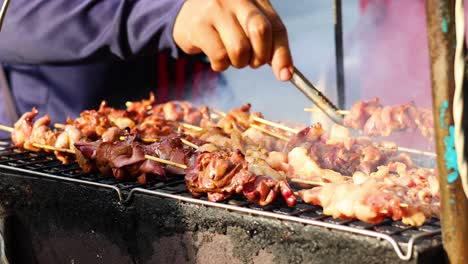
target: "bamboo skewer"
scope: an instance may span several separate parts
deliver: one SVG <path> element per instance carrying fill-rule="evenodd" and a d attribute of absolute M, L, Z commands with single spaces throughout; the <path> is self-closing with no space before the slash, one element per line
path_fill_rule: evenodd
<path fill-rule="evenodd" d="M 146 143 L 154 143 L 158 141 L 157 139 L 143 138 L 141 140 Z"/>
<path fill-rule="evenodd" d="M 187 166 L 184 164 L 177 163 L 170 161 L 166 160 L 156 157 L 149 155 L 145 155 L 145 158 L 149 160 L 151 160 L 162 163 L 168 165 L 170 165 L 184 169 L 187 169 Z"/>
<path fill-rule="evenodd" d="M 287 137 L 271 131 L 265 128 L 261 127 L 257 125 L 252 124 L 249 126 L 260 131 L 266 134 L 273 136 L 277 138 L 285 141 L 289 141 L 290 139 Z"/>
<path fill-rule="evenodd" d="M 40 144 L 38 143 L 32 143 L 33 146 L 37 148 L 49 150 L 61 152 L 67 152 L 65 153 L 75 154 L 75 151 L 71 150 L 72 149 L 57 148 L 52 146 Z"/>
<path fill-rule="evenodd" d="M 398 150 L 410 153 L 424 155 L 428 156 L 437 157 L 437 154 L 432 152 L 430 152 L 414 149 L 402 147 L 398 147 Z"/>
<path fill-rule="evenodd" d="M 290 181 L 295 183 L 306 184 L 316 186 L 323 186 L 327 183 L 323 182 L 319 182 L 308 180 L 301 179 L 295 178 L 291 179 L 290 180 Z"/>
<path fill-rule="evenodd" d="M 75 151 L 71 150 L 72 149 L 57 148 L 52 146 L 40 144 L 38 143 L 31 144 L 35 147 L 42 149 L 69 153 L 71 154 L 75 154 Z M 159 162 L 164 164 L 169 165 L 175 166 L 184 169 L 188 168 L 185 164 L 181 164 L 151 156 L 149 155 L 145 155 L 145 158 L 151 160 Z M 1 125 L 0 126 L 0 130 L 8 131 L 9 133 L 13 132 L 13 128 Z M 192 145 L 192 147 L 196 146 L 197 148 L 199 147 L 189 141 L 183 140 Z M 58 124 L 61 125 L 63 124 Z"/>
<path fill-rule="evenodd" d="M 191 129 L 197 131 L 201 131 L 204 129 L 198 126 L 193 125 L 185 123 L 178 122 L 179 125 L 185 128 Z M 64 128 L 66 124 L 56 123 L 54 125 L 55 128 L 60 129 Z"/>
<path fill-rule="evenodd" d="M 195 148 L 193 149 L 198 149 L 199 147 L 199 146 L 189 141 L 182 138 L 181 137 L 181 142 L 188 146 Z"/>
<path fill-rule="evenodd" d="M 14 128 L 2 125 L 0 125 L 0 130 L 1 130 L 11 133 L 14 131 Z"/>
<path fill-rule="evenodd" d="M 181 126 L 198 131 L 202 131 L 203 129 L 203 128 L 196 126 L 188 124 L 183 123 L 179 123 Z M 197 149 L 198 147 L 197 145 L 188 141 L 184 139 L 181 139 L 182 142 L 186 145 L 194 148 Z M 157 142 L 157 139 L 144 138 L 140 139 L 144 142 L 151 143 Z M 54 127 L 59 129 L 64 128 L 65 125 L 64 124 L 56 123 L 55 122 Z M 121 135 L 120 140 L 125 140 L 125 137 Z"/>
<path fill-rule="evenodd" d="M 211 119 L 217 119 L 221 117 L 220 115 L 213 113 L 211 113 L 210 116 Z"/>
<path fill-rule="evenodd" d="M 290 132 L 297 133 L 297 130 L 288 127 L 281 124 L 275 123 L 271 121 L 259 118 L 253 118 L 255 121 L 280 128 L 281 128 Z M 429 156 L 433 157 L 437 157 L 437 153 L 430 152 L 409 148 L 402 147 L 398 147 L 398 150 L 405 152 L 416 154 Z M 285 136 L 276 133 L 268 130 L 259 126 L 253 124 L 250 126 L 265 133 L 283 140 L 287 141 L 290 139 Z M 179 123 L 184 127 L 198 131 L 202 131 L 203 128 L 189 124 Z M 0 125 L 0 130 L 6 131 L 11 133 L 14 129 L 11 127 Z M 60 129 L 65 127 L 65 124 L 55 123 L 53 127 Z M 141 139 L 145 142 L 156 142 L 156 139 Z M 185 144 L 195 148 L 196 145 L 192 143 L 193 144 Z"/>
<path fill-rule="evenodd" d="M 217 114 L 223 117 L 226 117 L 227 114 L 226 113 L 222 111 L 217 109 L 211 108 L 211 112 L 212 111 Z"/>
<path fill-rule="evenodd" d="M 146 159 L 156 161 L 163 164 L 170 165 L 184 169 L 185 169 L 188 167 L 184 164 L 177 163 L 170 161 L 166 160 L 156 157 L 149 155 L 145 155 L 145 157 Z M 58 148 L 51 146 L 35 143 L 31 144 L 35 147 L 42 149 L 50 150 L 55 151 L 64 152 L 72 154 L 76 154 L 75 151 L 74 151 L 70 149 Z"/>
<path fill-rule="evenodd" d="M 304 111 L 307 112 L 318 113 L 316 112 L 321 112 L 323 111 L 318 108 L 304 108 Z M 335 112 L 342 115 L 346 115 L 350 113 L 350 111 L 348 110 L 338 110 Z"/>
<path fill-rule="evenodd" d="M 285 125 L 275 122 L 262 118 L 254 116 L 253 115 L 252 120 L 253 120 L 260 123 L 274 127 L 281 129 L 285 131 L 290 132 L 296 134 L 300 131 L 299 130 L 292 128 L 289 127 Z M 221 111 L 216 109 L 212 109 L 212 111 L 222 116 L 223 117 L 225 117 L 227 114 Z M 252 124 L 251 126 L 255 128 Z"/>
<path fill-rule="evenodd" d="M 199 146 L 185 139 L 182 138 L 180 139 L 182 143 L 193 148 L 198 149 L 199 147 Z M 143 138 L 140 140 L 146 143 L 154 143 L 158 141 L 157 139 L 145 138 Z M 125 136 L 121 136 L 119 139 L 122 141 L 126 139 L 126 137 Z"/>
<path fill-rule="evenodd" d="M 292 133 L 296 134 L 300 131 L 299 130 L 291 128 L 287 126 L 283 125 L 279 123 L 274 122 L 258 117 L 252 117 L 253 120 L 258 122 L 264 124 L 281 129 Z"/>
<path fill-rule="evenodd" d="M 185 128 L 197 131 L 202 131 L 205 130 L 201 127 L 185 123 L 178 122 L 179 125 Z"/>
<path fill-rule="evenodd" d="M 184 169 L 187 169 L 187 166 L 184 164 L 177 163 L 149 155 L 145 155 L 146 159 L 173 166 Z M 64 152 L 72 154 L 76 154 L 74 150 L 70 149 L 58 148 L 52 146 L 36 143 L 31 144 L 37 148 L 49 150 L 54 151 Z M 305 184 L 315 186 L 323 186 L 327 183 L 294 178 L 289 180 L 296 183 Z M 196 149 L 200 147 L 191 142 L 184 139 L 180 139 L 183 143 Z M 15 130 L 11 127 L 0 125 L 0 129 L 11 133 Z M 272 133 L 272 132 L 260 127 L 253 125 L 256 129 L 269 131 L 265 133 Z M 406 208 L 410 206 L 406 203 L 400 203 L 400 207 Z M 143 141 L 150 142 L 156 142 L 156 139 L 142 139 Z M 379 212 L 384 213 L 389 213 L 384 209 Z M 425 152 L 428 154 L 433 154 L 435 153 Z M 298 196 L 298 192 L 295 192 L 295 195 Z M 58 124 L 59 126 L 62 125 L 63 124 Z M 275 136 L 281 136 L 280 134 Z M 399 148 L 402 149 L 407 149 L 405 148 Z"/>
<path fill-rule="evenodd" d="M 429 152 L 415 149 L 402 147 L 398 147 L 398 150 L 410 153 L 424 155 L 434 157 L 438 156 L 433 152 Z M 321 110 L 317 108 L 304 108 L 304 111 L 309 112 L 320 112 Z M 348 110 L 338 110 L 337 113 L 345 115 L 350 113 L 350 111 Z"/>
<path fill-rule="evenodd" d="M 61 129 L 62 129 L 66 126 L 64 125 L 66 124 L 56 123 L 54 124 L 54 128 Z"/>

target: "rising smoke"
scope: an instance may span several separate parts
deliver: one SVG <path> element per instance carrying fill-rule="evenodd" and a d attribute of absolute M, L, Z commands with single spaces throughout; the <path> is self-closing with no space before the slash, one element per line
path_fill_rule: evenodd
<path fill-rule="evenodd" d="M 346 108 L 350 107 L 358 100 L 365 100 L 377 96 L 381 98 L 383 104 L 388 105 L 407 103 L 413 101 L 420 107 L 431 108 L 432 104 L 425 16 L 425 2 L 421 0 L 409 1 L 402 0 L 386 1 L 370 1 L 365 10 L 359 10 L 359 0 L 343 1 L 344 42 L 346 90 Z M 295 0 L 292 6 L 289 1 L 272 1 L 287 26 L 295 65 L 334 101 L 337 102 L 336 89 L 333 26 L 333 11 L 332 1 L 324 0 L 319 1 Z M 225 110 L 233 108 L 248 102 L 252 103 L 254 111 L 261 111 L 267 117 L 274 120 L 288 120 L 306 124 L 321 122 L 327 125 L 331 122 L 321 113 L 311 115 L 303 111 L 303 107 L 314 107 L 292 84 L 278 82 L 274 77 L 269 66 L 257 70 L 246 69 L 242 70 L 232 69 L 223 74 L 224 80 L 216 97 L 207 97 L 203 102 Z M 401 133 L 386 140 L 393 140 L 402 146 L 424 149 L 431 149 L 433 144 L 417 133 Z"/>

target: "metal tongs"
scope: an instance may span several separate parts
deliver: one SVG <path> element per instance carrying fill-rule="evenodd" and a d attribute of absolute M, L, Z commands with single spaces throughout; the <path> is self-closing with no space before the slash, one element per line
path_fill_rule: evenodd
<path fill-rule="evenodd" d="M 339 108 L 337 107 L 310 82 L 298 69 L 294 67 L 294 71 L 291 78 L 290 82 L 293 84 L 309 99 L 322 111 L 331 119 L 336 123 L 343 126 L 343 116 L 338 114 Z"/>
<path fill-rule="evenodd" d="M 3 21 L 5 17 L 8 6 L 10 2 L 10 0 L 4 0 L 4 1 L 0 10 L 0 30 L 1 32 L 1 28 L 3 24 Z"/>

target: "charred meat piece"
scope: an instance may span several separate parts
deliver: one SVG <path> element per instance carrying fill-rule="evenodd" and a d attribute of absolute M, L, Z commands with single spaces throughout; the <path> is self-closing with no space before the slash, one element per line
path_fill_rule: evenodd
<path fill-rule="evenodd" d="M 289 207 L 293 207 L 296 203 L 297 199 L 294 194 L 287 182 L 280 180 L 279 181 L 267 176 L 255 176 L 252 180 L 243 185 L 243 193 L 246 198 L 251 201 L 262 206 L 270 204 L 276 200 L 277 196 L 282 196 L 284 200 Z"/>
<path fill-rule="evenodd" d="M 156 99 L 154 95 L 151 91 L 149 99 L 144 99 L 140 101 L 134 102 L 127 102 L 126 106 L 126 110 L 131 118 L 139 123 L 141 123 L 148 115 L 148 113 L 152 108 L 156 101 Z"/>
<path fill-rule="evenodd" d="M 180 164 L 189 164 L 193 163 L 195 151 L 192 147 L 186 145 L 180 140 L 183 138 L 182 135 L 172 136 L 163 138 L 157 142 L 147 145 L 143 146 L 145 153 L 149 155 L 154 156 L 170 161 Z M 185 174 L 185 170 L 174 166 L 169 165 L 165 167 L 168 173 L 174 174 L 181 175 Z M 189 137 L 192 143 L 201 143 Z"/>
<path fill-rule="evenodd" d="M 112 127 L 112 124 L 107 115 L 99 112 L 95 110 L 86 110 L 81 113 L 79 117 L 72 121 L 74 126 L 80 130 L 84 136 L 90 140 L 97 140 L 105 133 L 108 128 Z"/>
<path fill-rule="evenodd" d="M 142 138 L 153 139 L 158 139 L 159 137 L 163 137 L 167 136 L 172 135 L 177 132 L 179 126 L 176 122 L 162 119 L 156 115 L 151 115 L 142 120 L 142 122 L 136 125 L 131 131 L 134 133 L 139 134 Z"/>
<path fill-rule="evenodd" d="M 151 109 L 151 114 L 157 116 L 162 119 L 167 120 L 174 121 L 183 122 L 195 125 L 199 124 L 203 116 L 203 114 L 195 107 L 191 103 L 187 101 L 172 101 L 163 104 L 159 104 L 155 106 Z"/>
<path fill-rule="evenodd" d="M 218 201 L 226 199 L 235 194 L 244 194 L 246 198 L 253 202 L 263 205 L 271 204 L 280 192 L 283 197 L 289 206 L 295 205 L 295 196 L 287 183 L 276 180 L 270 177 L 259 175 L 255 175 L 248 170 L 249 165 L 240 151 L 229 152 L 225 151 L 219 151 L 211 153 L 206 152 L 200 153 L 195 161 L 189 168 L 185 177 L 187 187 L 194 197 L 199 197 L 206 194 L 210 201 Z"/>
<path fill-rule="evenodd" d="M 226 199 L 236 193 L 242 193 L 243 185 L 251 179 L 252 174 L 247 171 L 247 162 L 245 162 L 243 155 L 239 152 L 235 152 L 217 151 L 219 152 L 207 153 L 209 152 L 200 153 L 193 164 L 187 170 L 185 178 L 187 187 L 194 197 L 199 197 L 206 193 L 209 200 L 216 201 Z"/>
<path fill-rule="evenodd" d="M 157 162 L 145 159 L 145 153 L 142 145 L 130 139 L 124 141 L 104 142 L 100 141 L 88 143 L 81 142 L 75 144 L 78 163 L 83 170 L 88 173 L 96 170 L 108 177 L 114 177 L 118 180 L 128 180 L 137 179 L 142 184 L 146 183 L 149 177 L 158 177 L 165 178 L 165 172 L 162 166 Z"/>
<path fill-rule="evenodd" d="M 250 112 L 251 106 L 249 103 L 238 108 L 232 110 L 228 112 L 226 116 L 221 119 L 216 125 L 221 128 L 225 133 L 230 134 L 234 130 L 245 131 L 249 127 L 251 122 L 250 118 L 251 114 Z"/>
<path fill-rule="evenodd" d="M 108 106 L 106 101 L 102 101 L 99 110 L 98 108 L 98 112 L 107 116 L 112 125 L 121 129 L 132 128 L 135 126 L 135 121 L 130 118 L 128 112 L 124 110 L 118 109 L 113 108 Z"/>
<path fill-rule="evenodd" d="M 90 173 L 97 172 L 96 159 L 97 159 L 96 154 L 97 149 L 99 145 L 103 142 L 101 141 L 87 142 L 82 141 L 84 142 L 77 142 L 74 144 L 74 148 L 76 157 L 76 160 L 81 169 L 86 173 Z"/>
<path fill-rule="evenodd" d="M 308 148 L 315 143 L 322 140 L 325 135 L 325 131 L 320 123 L 315 124 L 307 127 L 300 131 L 290 139 L 290 140 L 283 151 L 287 152 L 291 151 L 293 148 L 298 147 L 303 147 Z"/>

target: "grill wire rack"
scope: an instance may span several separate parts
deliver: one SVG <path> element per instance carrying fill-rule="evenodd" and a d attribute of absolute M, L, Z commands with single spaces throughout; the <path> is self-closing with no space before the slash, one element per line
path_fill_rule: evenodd
<path fill-rule="evenodd" d="M 440 220 L 434 218 L 428 219 L 421 227 L 412 227 L 404 224 L 400 221 L 394 221 L 387 219 L 381 224 L 371 224 L 356 220 L 342 219 L 335 219 L 322 213 L 322 207 L 307 204 L 299 199 L 296 207 L 290 208 L 281 203 L 277 203 L 263 207 L 252 203 L 242 197 L 235 196 L 223 202 L 210 202 L 205 198 L 193 199 L 186 187 L 183 177 L 174 177 L 167 181 L 154 181 L 142 186 L 136 182 L 119 182 L 112 178 L 105 178 L 101 175 L 86 174 L 82 172 L 77 163 L 65 165 L 58 161 L 53 154 L 42 152 L 30 152 L 12 147 L 9 140 L 0 140 L 0 170 L 9 171 L 18 174 L 45 178 L 108 189 L 116 193 L 118 203 L 125 204 L 130 202 L 135 194 L 143 194 L 178 200 L 182 202 L 223 209 L 231 211 L 281 220 L 322 227 L 332 230 L 337 230 L 375 238 L 387 241 L 401 260 L 407 261 L 411 259 L 415 246 L 424 244 L 430 246 L 442 244 Z"/>

